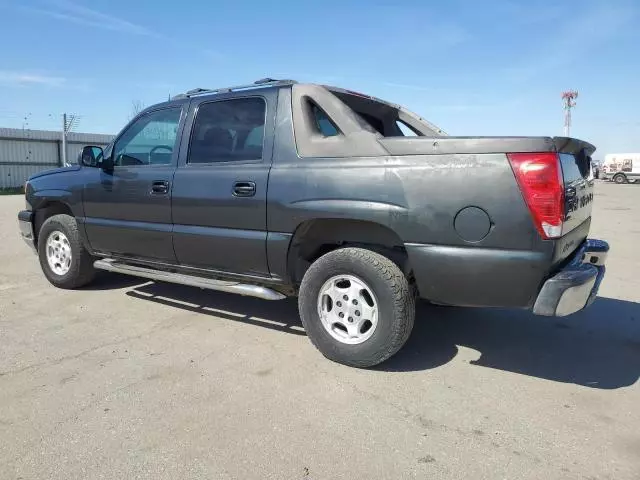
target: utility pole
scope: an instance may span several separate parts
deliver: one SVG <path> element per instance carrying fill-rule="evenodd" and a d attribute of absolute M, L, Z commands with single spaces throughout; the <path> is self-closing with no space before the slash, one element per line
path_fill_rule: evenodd
<path fill-rule="evenodd" d="M 63 168 L 67 164 L 66 160 L 67 154 L 66 156 L 67 151 L 66 144 L 66 131 L 67 119 L 67 115 L 65 112 L 63 115 L 63 120 L 62 141 L 62 164 Z"/>
<path fill-rule="evenodd" d="M 78 122 L 78 118 L 75 114 L 68 115 L 64 112 L 63 117 L 62 140 L 62 166 L 67 166 L 67 134 L 76 126 Z"/>
<path fill-rule="evenodd" d="M 564 117 L 564 134 L 565 138 L 570 136 L 571 123 L 571 113 L 572 109 L 576 106 L 576 100 L 578 96 L 578 91 L 569 90 L 562 93 L 563 107 L 565 112 Z"/>

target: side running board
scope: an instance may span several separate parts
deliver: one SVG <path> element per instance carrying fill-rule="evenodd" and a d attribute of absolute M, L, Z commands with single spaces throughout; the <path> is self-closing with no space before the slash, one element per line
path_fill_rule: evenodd
<path fill-rule="evenodd" d="M 286 298 L 283 294 L 272 289 L 260 286 L 229 281 L 225 281 L 177 273 L 169 272 L 141 266 L 127 264 L 111 259 L 103 259 L 94 261 L 94 267 L 98 269 L 145 278 L 153 280 L 179 284 L 212 290 L 225 292 L 255 297 L 267 300 L 278 300 Z"/>

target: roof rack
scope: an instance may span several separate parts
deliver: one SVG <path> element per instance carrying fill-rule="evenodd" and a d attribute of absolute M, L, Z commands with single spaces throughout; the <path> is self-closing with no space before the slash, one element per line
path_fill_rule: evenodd
<path fill-rule="evenodd" d="M 265 86 L 274 86 L 291 85 L 297 83 L 295 80 L 283 80 L 268 78 L 264 78 L 249 84 L 215 89 L 197 88 L 190 90 L 185 93 L 174 96 L 172 100 L 184 98 L 190 98 L 199 95 L 221 93 L 227 93 L 235 91 L 262 87 Z"/>

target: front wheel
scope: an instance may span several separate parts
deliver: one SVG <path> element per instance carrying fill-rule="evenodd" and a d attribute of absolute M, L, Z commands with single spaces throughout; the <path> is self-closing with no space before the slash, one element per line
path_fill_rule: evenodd
<path fill-rule="evenodd" d="M 93 279 L 95 272 L 91 255 L 85 249 L 79 234 L 76 220 L 71 216 L 64 214 L 59 214 L 48 218 L 43 224 L 39 232 L 38 243 L 38 255 L 42 270 L 50 283 L 59 288 L 72 289 L 86 285 Z"/>
<path fill-rule="evenodd" d="M 627 179 L 625 175 L 623 174 L 618 174 L 613 177 L 613 181 L 617 184 L 622 184 L 627 182 Z"/>
<path fill-rule="evenodd" d="M 303 325 L 312 343 L 329 359 L 346 365 L 358 367 L 370 367 L 385 361 L 397 352 L 408 339 L 414 323 L 415 311 L 415 298 L 406 278 L 396 264 L 380 254 L 361 248 L 343 248 L 326 254 L 313 263 L 304 276 L 299 292 L 299 310 Z"/>

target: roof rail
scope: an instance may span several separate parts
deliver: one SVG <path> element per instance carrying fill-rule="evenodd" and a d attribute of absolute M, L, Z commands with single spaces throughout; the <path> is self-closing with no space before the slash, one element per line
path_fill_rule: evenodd
<path fill-rule="evenodd" d="M 215 89 L 197 88 L 190 90 L 185 93 L 174 96 L 172 100 L 177 99 L 194 97 L 199 95 L 221 93 L 226 93 L 234 91 L 263 87 L 264 86 L 272 86 L 291 85 L 297 83 L 295 80 L 281 80 L 269 78 L 264 78 L 254 82 L 254 83 L 244 85 L 240 85 Z"/>

